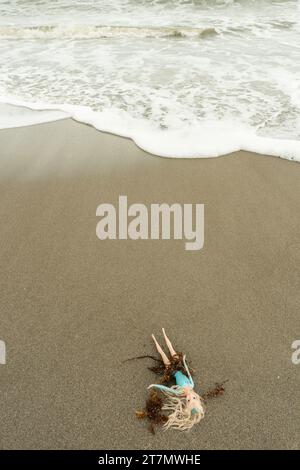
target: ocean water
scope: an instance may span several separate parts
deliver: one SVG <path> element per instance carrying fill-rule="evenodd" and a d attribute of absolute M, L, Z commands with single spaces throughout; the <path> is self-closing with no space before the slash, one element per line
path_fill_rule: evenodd
<path fill-rule="evenodd" d="M 4 128 L 59 119 L 69 116 L 103 130 L 132 138 L 140 147 L 161 156 L 176 157 L 212 157 L 243 149 L 300 161 L 300 1 L 292 0 L 16 0 L 0 1 L 0 127 Z"/>

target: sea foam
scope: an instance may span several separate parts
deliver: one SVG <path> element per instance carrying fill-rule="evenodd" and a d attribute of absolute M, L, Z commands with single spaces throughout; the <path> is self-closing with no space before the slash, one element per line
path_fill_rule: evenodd
<path fill-rule="evenodd" d="M 132 139 L 141 149 L 158 156 L 172 158 L 208 158 L 217 157 L 241 150 L 253 152 L 260 154 L 280 157 L 284 159 L 300 162 L 300 141 L 288 139 L 277 139 L 259 136 L 251 129 L 233 122 L 220 122 L 214 121 L 206 122 L 201 125 L 174 130 L 159 130 L 150 125 L 148 121 L 135 120 L 125 112 L 113 109 L 100 112 L 96 112 L 86 106 L 62 105 L 51 105 L 44 103 L 29 103 L 11 99 L 0 104 L 0 129 L 18 127 L 70 118 L 92 126 L 98 130 L 114 134 Z"/>

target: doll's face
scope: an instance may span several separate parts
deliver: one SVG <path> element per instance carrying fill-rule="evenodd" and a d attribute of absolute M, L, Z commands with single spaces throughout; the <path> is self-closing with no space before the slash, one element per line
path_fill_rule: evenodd
<path fill-rule="evenodd" d="M 197 393 L 196 394 L 192 388 L 191 390 L 187 392 L 186 397 L 186 408 L 192 412 L 190 413 L 197 413 L 197 412 L 202 414 L 203 412 L 203 405 L 201 401 L 200 397 Z"/>

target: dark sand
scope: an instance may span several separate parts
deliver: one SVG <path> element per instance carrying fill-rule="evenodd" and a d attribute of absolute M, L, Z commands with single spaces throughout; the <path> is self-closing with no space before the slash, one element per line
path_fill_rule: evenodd
<path fill-rule="evenodd" d="M 0 263 L 0 337 L 7 345 L 7 365 L 0 365 L 0 448 L 192 449 L 217 448 L 276 448 L 295 449 L 300 447 L 300 367 L 291 363 L 291 343 L 300 337 L 300 164 L 244 152 L 220 158 L 203 160 L 181 160 L 153 157 L 138 149 L 131 141 L 105 134 L 70 120 L 0 132 Z M 155 379 L 147 369 L 148 361 L 122 363 L 123 359 L 155 352 L 149 336 L 153 331 L 160 337 L 160 326 L 165 327 L 176 346 L 186 352 L 195 369 L 198 390 L 204 391 L 218 381 L 228 379 L 225 396 L 208 402 L 206 418 L 190 433 L 158 432 L 154 437 L 146 430 L 146 423 L 137 421 L 134 412 L 144 406 L 147 385 Z M 96 207 L 102 202 L 117 203 L 119 194 L 127 194 L 130 203 L 174 202 L 205 203 L 205 246 L 200 252 L 186 252 L 182 241 L 99 241 L 96 237 Z"/>

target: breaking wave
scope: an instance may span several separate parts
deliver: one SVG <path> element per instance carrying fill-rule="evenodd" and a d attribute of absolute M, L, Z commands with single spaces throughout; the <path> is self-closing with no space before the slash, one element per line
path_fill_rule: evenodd
<path fill-rule="evenodd" d="M 5 25 L 0 27 L 0 39 L 76 39 L 80 40 L 87 39 L 95 39 L 120 37 L 133 38 L 195 38 L 199 37 L 204 38 L 217 35 L 218 31 L 212 27 L 204 28 L 182 27 L 144 27 L 122 26 L 83 25 L 71 26 L 42 25 L 40 26 L 15 26 Z"/>

